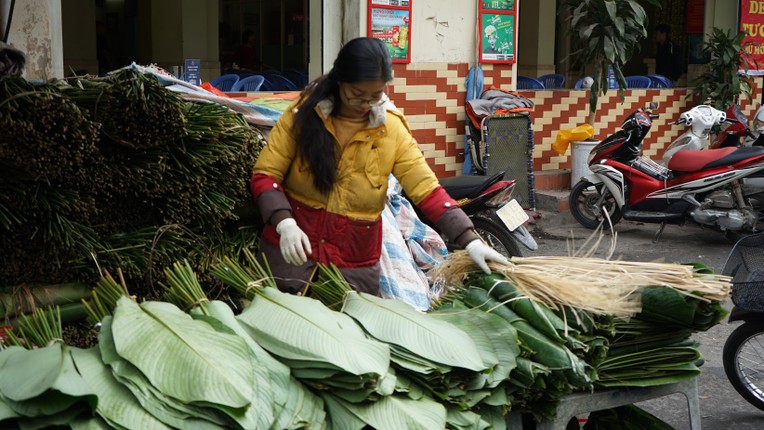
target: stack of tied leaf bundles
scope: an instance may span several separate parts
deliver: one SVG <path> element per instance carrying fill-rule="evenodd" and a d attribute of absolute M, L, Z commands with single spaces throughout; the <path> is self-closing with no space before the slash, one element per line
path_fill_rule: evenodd
<path fill-rule="evenodd" d="M 74 427 L 97 426 L 155 428 L 176 427 L 280 429 L 284 428 L 387 429 L 470 429 L 505 428 L 508 411 L 527 412 L 537 417 L 553 417 L 557 400 L 569 393 L 614 385 L 647 386 L 694 377 L 697 354 L 679 354 L 676 343 L 637 342 L 640 333 L 652 332 L 672 319 L 673 337 L 708 328 L 724 316 L 717 300 L 727 296 L 729 285 L 724 278 L 682 265 L 642 266 L 644 274 L 662 267 L 674 275 L 661 277 L 660 285 L 647 285 L 635 267 L 604 262 L 570 260 L 563 271 L 575 279 L 574 270 L 595 265 L 601 269 L 586 289 L 610 276 L 608 287 L 629 293 L 607 314 L 603 303 L 594 303 L 597 312 L 550 300 L 555 287 L 547 285 L 542 300 L 530 298 L 538 289 L 523 290 L 543 279 L 537 272 L 547 260 L 523 260 L 499 269 L 504 275 L 485 275 L 470 266 L 451 277 L 463 279 L 432 311 L 424 314 L 401 302 L 349 291 L 347 283 L 339 282 L 335 287 L 344 295 L 339 310 L 332 310 L 337 294 L 318 294 L 331 302 L 279 292 L 265 268 L 248 252 L 243 265 L 228 257 L 214 264 L 211 274 L 249 300 L 238 316 L 227 303 L 206 298 L 202 282 L 186 261 L 165 270 L 165 301 L 136 302 L 127 296 L 127 288 L 108 277 L 98 284 L 88 305 L 93 321 L 100 321 L 99 346 L 84 351 L 61 345 L 52 322 L 26 324 L 14 346 L 0 352 L 0 379 L 19 368 L 23 381 L 41 360 L 32 354 L 70 354 L 77 388 L 62 388 L 54 374 L 41 390 L 20 392 L 0 381 L 0 421 L 27 426 L 66 422 Z M 672 295 L 671 306 L 686 303 L 678 317 L 665 314 L 649 303 Z M 46 400 L 52 393 L 78 408 L 33 409 L 28 407 Z M 604 274 L 606 265 L 627 274 L 619 285 L 616 276 Z M 638 344 L 654 356 L 626 351 Z M 458 266 L 466 256 L 456 255 L 451 263 Z M 21 350 L 20 345 L 39 347 L 31 351 Z M 39 331 L 48 335 L 38 337 L 30 333 Z M 320 288 L 331 288 L 331 283 L 323 282 Z"/>
<path fill-rule="evenodd" d="M 242 116 L 221 105 L 185 101 L 179 94 L 167 89 L 155 76 L 124 68 L 105 77 L 78 77 L 55 83 L 36 83 L 17 77 L 0 77 L 0 223 L 0 247 L 4 251 L 4 263 L 0 268 L 0 288 L 11 290 L 20 285 L 51 285 L 75 282 L 95 283 L 101 267 L 120 268 L 138 292 L 148 293 L 154 280 L 171 263 L 185 257 L 202 269 L 218 256 L 235 255 L 256 243 L 258 221 L 251 215 L 253 204 L 248 188 L 249 175 L 264 141 L 259 132 L 248 125 Z"/>

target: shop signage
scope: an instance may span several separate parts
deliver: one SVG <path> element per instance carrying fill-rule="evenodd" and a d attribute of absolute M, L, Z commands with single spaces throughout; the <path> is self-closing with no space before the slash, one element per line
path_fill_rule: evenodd
<path fill-rule="evenodd" d="M 764 75 L 764 1 L 746 0 L 741 0 L 740 5 L 740 30 L 749 33 L 744 41 L 745 47 L 745 52 L 749 57 L 749 74 L 754 75 Z M 758 63 L 758 70 L 754 70 L 757 66 L 753 63 L 752 58 Z"/>
<path fill-rule="evenodd" d="M 411 49 L 410 45 L 411 37 L 411 2 L 407 0 L 369 0 L 368 9 L 368 36 L 382 40 L 387 46 L 394 63 L 409 63 Z"/>
<path fill-rule="evenodd" d="M 185 59 L 184 62 L 185 77 L 185 81 L 191 83 L 195 85 L 201 85 L 200 68 L 200 59 Z"/>
<path fill-rule="evenodd" d="M 688 0 L 686 13 L 687 19 L 686 18 L 685 32 L 688 34 L 702 34 L 704 31 L 705 1 L 706 0 Z"/>
<path fill-rule="evenodd" d="M 516 59 L 516 22 L 517 0 L 486 0 L 480 2 L 480 11 L 479 15 L 481 32 L 480 41 L 480 61 L 487 63 L 514 63 Z"/>

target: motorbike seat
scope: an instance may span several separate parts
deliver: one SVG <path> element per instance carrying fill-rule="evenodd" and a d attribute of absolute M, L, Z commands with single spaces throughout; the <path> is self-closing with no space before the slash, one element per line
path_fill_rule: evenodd
<path fill-rule="evenodd" d="M 503 180 L 504 172 L 500 172 L 491 176 L 471 175 L 456 176 L 442 179 L 439 180 L 440 184 L 453 199 L 458 200 L 466 198 L 472 198 L 479 195 L 495 183 Z"/>
<path fill-rule="evenodd" d="M 705 166 L 706 168 L 717 167 L 733 164 L 755 156 L 764 155 L 764 148 L 758 147 L 737 147 L 736 151 L 724 157 L 714 161 Z"/>
<path fill-rule="evenodd" d="M 725 148 L 705 150 L 685 150 L 677 152 L 671 157 L 668 166 L 669 169 L 676 172 L 695 172 L 711 166 L 708 165 L 724 158 L 737 151 L 738 148 L 730 147 Z"/>

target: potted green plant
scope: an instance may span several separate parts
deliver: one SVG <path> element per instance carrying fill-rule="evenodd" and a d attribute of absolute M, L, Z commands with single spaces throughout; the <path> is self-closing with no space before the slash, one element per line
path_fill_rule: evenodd
<path fill-rule="evenodd" d="M 623 102 L 626 84 L 622 70 L 623 66 L 640 47 L 639 41 L 647 36 L 647 14 L 637 0 L 563 0 L 561 12 L 567 13 L 568 29 L 574 49 L 568 57 L 578 67 L 583 71 L 587 66 L 593 66 L 594 70 L 590 96 L 590 112 L 587 123 L 594 125 L 599 95 L 606 94 L 608 87 L 609 70 L 611 70 L 619 86 L 619 94 Z M 654 5 L 660 7 L 658 0 L 646 0 Z"/>
<path fill-rule="evenodd" d="M 705 68 L 703 73 L 692 81 L 693 86 L 689 96 L 696 96 L 705 103 L 711 104 L 718 109 L 723 111 L 739 101 L 741 95 L 750 97 L 753 84 L 747 74 L 750 63 L 757 64 L 748 52 L 750 47 L 757 45 L 753 42 L 743 40 L 748 33 L 741 31 L 734 35 L 730 32 L 715 27 L 704 44 L 704 53 L 710 57 L 710 61 Z M 741 69 L 745 73 L 740 73 Z"/>

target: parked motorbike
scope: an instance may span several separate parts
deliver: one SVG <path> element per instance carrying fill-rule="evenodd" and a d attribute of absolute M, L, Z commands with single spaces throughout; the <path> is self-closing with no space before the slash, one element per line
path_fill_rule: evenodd
<path fill-rule="evenodd" d="M 458 205 L 471 219 L 478 234 L 485 240 L 487 244 L 506 257 L 523 256 L 518 243 L 522 244 L 530 250 L 536 250 L 538 246 L 535 240 L 528 231 L 523 224 L 528 220 L 528 216 L 516 200 L 512 198 L 513 191 L 515 184 L 515 180 L 503 180 L 504 171 L 491 176 L 462 176 L 440 179 L 440 183 L 450 196 L 457 201 Z M 436 227 L 419 213 L 420 218 L 438 231 Z M 444 237 L 449 249 L 455 249 L 455 245 L 451 243 Z"/>
<path fill-rule="evenodd" d="M 747 139 L 751 134 L 748 125 L 748 119 L 736 103 L 726 110 L 726 120 L 720 127 L 720 131 L 709 145 L 709 149 L 715 149 L 727 147 L 734 147 L 743 146 L 742 139 Z M 752 145 L 743 145 L 747 147 Z"/>
<path fill-rule="evenodd" d="M 623 123 L 621 129 L 595 146 L 589 155 L 589 167 L 592 172 L 573 187 L 569 199 L 571 212 L 578 222 L 589 228 L 596 228 L 607 214 L 613 224 L 623 219 L 662 224 L 659 235 L 666 223 L 680 224 L 688 220 L 724 231 L 753 230 L 758 220 L 758 212 L 744 196 L 741 185 L 743 178 L 764 170 L 764 148 L 745 147 L 698 150 L 703 147 L 712 127 L 725 119 L 726 114 L 704 104 L 682 114 L 676 123 L 689 125 L 690 129 L 669 146 L 664 157 L 665 166 L 641 155 L 643 141 L 657 115 L 650 110 L 641 109 L 629 115 Z"/>
<path fill-rule="evenodd" d="M 698 105 L 681 114 L 679 119 L 672 124 L 677 125 L 685 125 L 689 128 L 669 145 L 664 152 L 661 164 L 667 167 L 673 155 L 681 151 L 696 151 L 704 149 L 709 139 L 713 127 L 721 124 L 730 123 L 735 120 L 727 117 L 726 113 L 707 105 Z"/>
<path fill-rule="evenodd" d="M 734 306 L 729 317 L 729 322 L 742 321 L 743 323 L 732 332 L 724 344 L 723 353 L 723 363 L 726 375 L 735 390 L 750 403 L 759 409 L 764 410 L 764 233 L 758 233 L 741 238 L 733 248 L 722 271 L 723 274 L 733 277 L 732 299 Z"/>

